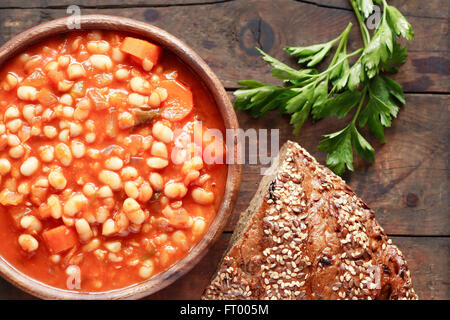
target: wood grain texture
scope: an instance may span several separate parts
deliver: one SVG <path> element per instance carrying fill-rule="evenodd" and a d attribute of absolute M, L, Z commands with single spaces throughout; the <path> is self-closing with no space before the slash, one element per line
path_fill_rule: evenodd
<path fill-rule="evenodd" d="M 449 153 L 449 95 L 438 95 L 407 94 L 406 101 L 392 127 L 385 130 L 387 144 L 383 145 L 367 132 L 363 132 L 376 150 L 376 161 L 372 164 L 358 158 L 354 172 L 344 177 L 357 194 L 374 210 L 379 221 L 388 234 L 407 235 L 449 235 L 450 218 L 448 212 L 449 169 L 448 165 Z M 323 134 L 334 132 L 343 128 L 349 119 L 339 120 L 328 118 L 313 124 L 309 121 L 305 124 L 299 137 L 293 137 L 288 117 L 282 117 L 275 111 L 272 116 L 254 120 L 247 112 L 237 112 L 241 128 L 270 129 L 279 129 L 280 146 L 288 139 L 297 141 L 321 163 L 325 163 L 325 153 L 318 151 L 317 146 Z M 232 231 L 242 211 L 246 208 L 256 189 L 261 178 L 260 171 L 261 166 L 245 165 L 240 194 L 232 217 L 227 226 L 227 230 Z"/>
<path fill-rule="evenodd" d="M 450 293 L 449 290 L 450 276 L 448 272 L 449 264 L 448 253 L 450 250 L 450 238 L 442 238 L 422 237 L 418 238 L 410 237 L 391 237 L 393 242 L 397 245 L 407 258 L 408 264 L 411 271 L 413 284 L 414 288 L 420 299 L 447 299 Z M 146 299 L 199 299 L 213 274 L 228 244 L 231 234 L 225 232 L 220 239 L 211 249 L 209 253 L 190 272 L 170 286 L 155 294 Z M 33 297 L 12 286 L 4 280 L 0 278 L 0 299 L 29 299 Z"/>
<path fill-rule="evenodd" d="M 411 16 L 420 16 L 438 18 L 448 18 L 449 10 L 441 10 L 449 3 L 445 0 L 434 0 L 422 1 L 400 0 L 395 0 L 393 1 L 388 1 L 389 4 L 393 5 L 401 11 L 404 15 Z M 326 8 L 336 8 L 348 10 L 352 10 L 351 6 L 347 0 L 300 0 L 298 1 L 312 4 Z"/>
<path fill-rule="evenodd" d="M 65 8 L 71 5 L 76 5 L 82 8 L 121 7 L 122 8 L 137 7 L 165 7 L 172 6 L 195 5 L 215 4 L 233 0 L 148 0 L 144 1 L 140 0 L 128 0 L 125 2 L 121 0 L 81 0 L 77 1 L 67 0 L 18 0 L 2 0 L 0 4 L 0 8 L 37 8 L 41 9 L 58 8 Z"/>
<path fill-rule="evenodd" d="M 344 177 L 356 193 L 374 209 L 378 220 L 391 237 L 404 253 L 411 269 L 414 286 L 421 299 L 450 299 L 449 263 L 450 229 L 448 209 L 449 153 L 448 148 L 450 135 L 448 130 L 450 81 L 448 22 L 449 13 L 447 0 L 392 0 L 388 2 L 401 10 L 413 25 L 416 36 L 409 48 L 410 53 L 407 62 L 394 77 L 405 88 L 407 100 L 392 128 L 386 130 L 387 143 L 383 145 L 370 138 L 376 150 L 376 161 L 373 165 L 363 161 L 356 162 L 355 172 Z M 202 56 L 217 74 L 227 88 L 236 88 L 236 80 L 251 78 L 273 83 L 268 67 L 256 54 L 254 47 L 259 46 L 278 58 L 290 60 L 282 50 L 285 45 L 305 45 L 324 41 L 335 37 L 351 21 L 355 25 L 352 31 L 350 46 L 354 49 L 361 45 L 356 23 L 347 0 L 307 0 L 303 1 L 279 0 L 230 1 L 210 0 L 129 0 L 125 3 L 119 0 L 79 0 L 83 14 L 101 13 L 128 17 L 159 26 L 182 39 Z M 0 44 L 18 33 L 43 22 L 66 15 L 66 6 L 74 2 L 67 0 L 3 0 L 0 4 Z M 297 140 L 323 164 L 326 156 L 315 149 L 323 134 L 341 128 L 343 122 L 327 119 L 313 125 L 308 121 L 299 138 L 294 138 L 287 119 L 275 113 L 270 117 L 255 120 L 242 111 L 237 113 L 242 128 L 280 128 L 280 145 L 287 139 Z M 150 297 L 152 299 L 199 299 L 229 241 L 230 233 L 224 233 L 219 241 L 192 271 L 169 287 Z M 227 231 L 232 231 L 241 211 L 246 208 L 260 180 L 260 165 L 244 167 L 243 181 L 237 205 L 227 227 Z M 32 297 L 0 279 L 0 299 L 23 299 Z"/>
<path fill-rule="evenodd" d="M 137 299 L 156 292 L 165 287 L 189 271 L 221 234 L 233 209 L 239 190 L 242 169 L 240 164 L 228 164 L 227 169 L 227 175 L 225 187 L 220 206 L 217 210 L 215 216 L 202 238 L 183 258 L 173 265 L 170 269 L 135 286 L 125 287 L 101 293 L 85 293 L 74 291 L 65 291 L 33 281 L 25 274 L 17 270 L 4 260 L 0 258 L 0 274 L 18 287 L 39 297 L 49 299 Z M 159 44 L 172 52 L 191 69 L 209 92 L 223 121 L 224 129 L 238 130 L 238 122 L 232 105 L 227 94 L 220 81 L 205 62 L 190 48 L 186 44 L 164 30 L 134 20 L 102 15 L 89 15 L 80 17 L 80 24 L 86 29 L 104 29 L 122 32 L 132 32 Z M 61 18 L 35 27 L 15 37 L 1 48 L 0 57 L 0 64 L 2 65 L 30 43 L 36 43 L 46 37 L 58 36 L 62 33 L 67 32 L 68 18 Z"/>
<path fill-rule="evenodd" d="M 75 2 L 71 0 L 3 0 L 0 4 L 0 8 L 40 8 L 44 9 L 49 8 L 63 8 L 75 4 L 83 8 L 88 7 L 96 8 L 103 7 L 151 7 L 193 5 L 215 4 L 233 1 L 234 0 L 148 0 L 144 1 L 140 0 L 129 0 L 125 2 L 121 0 L 80 0 Z M 394 0 L 388 2 L 396 7 L 404 14 L 410 16 L 418 16 L 438 18 L 448 18 L 449 10 L 442 10 L 447 4 L 447 0 L 410 1 L 412 0 Z M 326 8 L 330 8 L 346 10 L 352 10 L 348 0 L 297 0 L 295 1 Z"/>
<path fill-rule="evenodd" d="M 124 16 L 148 22 L 164 29 L 185 41 L 199 53 L 213 69 L 227 88 L 235 88 L 237 79 L 257 78 L 262 81 L 273 82 L 266 64 L 260 59 L 254 47 L 258 46 L 278 58 L 285 60 L 289 57 L 282 49 L 287 45 L 303 45 L 321 42 L 334 38 L 345 28 L 350 20 L 355 26 L 351 33 L 350 48 L 355 49 L 361 46 L 359 31 L 352 12 L 340 9 L 329 9 L 308 3 L 285 0 L 272 1 L 268 0 L 246 1 L 241 0 L 207 5 L 194 5 L 145 8 L 131 8 L 124 10 L 120 8 L 82 9 L 82 14 L 107 14 Z M 410 55 L 401 73 L 393 77 L 404 83 L 406 92 L 450 92 L 448 49 L 448 19 L 439 19 L 417 16 L 407 17 L 414 28 L 416 35 L 410 47 Z M 0 13 L 0 42 L 4 42 L 18 33 L 39 23 L 67 15 L 65 9 L 2 9 Z M 416 1 L 407 1 L 402 6 L 409 6 L 408 4 Z"/>

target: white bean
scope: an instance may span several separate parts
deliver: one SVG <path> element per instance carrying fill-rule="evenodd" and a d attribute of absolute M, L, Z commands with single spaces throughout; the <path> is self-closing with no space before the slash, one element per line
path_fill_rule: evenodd
<path fill-rule="evenodd" d="M 150 277 L 153 274 L 154 270 L 153 264 L 147 263 L 147 264 L 140 267 L 139 272 L 139 276 L 144 279 L 146 279 Z M 152 261 L 150 260 L 149 260 L 150 262 Z"/>
<path fill-rule="evenodd" d="M 203 234 L 206 227 L 206 224 L 204 220 L 202 219 L 196 219 L 193 224 L 192 227 L 192 232 L 195 236 L 199 236 Z"/>
<path fill-rule="evenodd" d="M 133 223 L 139 225 L 143 223 L 146 217 L 138 202 L 135 200 L 131 198 L 127 198 L 124 202 L 122 208 L 129 220 Z"/>
<path fill-rule="evenodd" d="M 6 127 L 10 132 L 14 133 L 18 132 L 20 128 L 21 128 L 23 123 L 21 119 L 15 119 L 8 122 L 7 121 Z"/>
<path fill-rule="evenodd" d="M 133 115 L 131 113 L 127 112 L 120 112 L 118 116 L 118 124 L 119 128 L 124 129 L 126 129 L 131 127 L 135 125 L 135 119 Z"/>
<path fill-rule="evenodd" d="M 154 63 L 150 60 L 148 58 L 144 58 L 142 62 L 142 66 L 145 71 L 151 71 L 154 66 Z"/>
<path fill-rule="evenodd" d="M 128 198 L 124 201 L 123 206 L 123 211 L 126 213 L 134 212 L 134 211 L 138 210 L 142 209 L 141 208 L 138 202 L 135 200 L 131 198 Z"/>
<path fill-rule="evenodd" d="M 28 234 L 21 234 L 18 239 L 18 241 L 23 250 L 30 252 L 37 250 L 37 249 L 39 245 L 37 240 L 32 236 Z"/>
<path fill-rule="evenodd" d="M 98 179 L 103 183 L 109 186 L 113 190 L 118 190 L 122 188 L 122 182 L 120 176 L 115 172 L 107 170 L 102 170 L 99 174 Z"/>
<path fill-rule="evenodd" d="M 164 186 L 164 182 L 162 177 L 159 173 L 153 172 L 152 172 L 149 177 L 149 181 L 153 189 L 158 192 L 162 190 Z"/>
<path fill-rule="evenodd" d="M 85 155 L 86 151 L 86 149 L 84 143 L 80 141 L 73 140 L 71 143 L 71 148 L 73 156 L 73 157 L 77 158 L 81 158 Z"/>
<path fill-rule="evenodd" d="M 29 86 L 22 86 L 18 88 L 17 93 L 18 98 L 22 100 L 26 100 L 33 101 L 37 99 L 37 89 L 33 87 Z"/>
<path fill-rule="evenodd" d="M 103 40 L 98 40 L 94 41 L 90 41 L 88 42 L 86 47 L 89 52 L 92 53 L 102 54 L 108 52 L 110 48 L 110 44 L 107 41 Z"/>
<path fill-rule="evenodd" d="M 112 61 L 111 60 L 108 56 L 104 55 L 94 54 L 89 59 L 90 63 L 96 68 L 103 71 L 109 71 L 112 69 L 113 65 Z"/>
<path fill-rule="evenodd" d="M 20 140 L 16 135 L 12 134 L 8 134 L 7 139 L 8 145 L 11 147 L 18 146 L 20 144 Z"/>
<path fill-rule="evenodd" d="M 139 196 L 139 191 L 135 183 L 131 181 L 127 181 L 124 185 L 124 190 L 128 197 L 135 199 L 137 199 Z"/>
<path fill-rule="evenodd" d="M 157 107 L 161 104 L 161 100 L 159 94 L 155 91 L 153 91 L 149 97 L 148 103 L 151 107 L 155 108 Z"/>
<path fill-rule="evenodd" d="M 7 119 L 16 118 L 20 117 L 20 113 L 19 109 L 15 106 L 12 106 L 7 109 L 6 110 L 4 114 L 4 118 Z"/>
<path fill-rule="evenodd" d="M 29 104 L 30 105 L 25 105 L 23 108 L 23 116 L 27 121 L 31 122 L 34 118 L 36 115 L 36 110 L 35 105 Z"/>
<path fill-rule="evenodd" d="M 187 191 L 187 190 L 186 186 L 182 183 L 174 182 L 170 182 L 165 185 L 164 190 L 164 194 L 169 198 L 173 198 L 171 199 L 178 198 L 182 198 L 186 195 Z"/>
<path fill-rule="evenodd" d="M 88 143 L 92 143 L 94 142 L 96 138 L 96 134 L 92 132 L 88 133 L 87 133 L 85 137 L 85 141 Z"/>
<path fill-rule="evenodd" d="M 138 172 L 136 168 L 129 166 L 125 167 L 121 170 L 121 176 L 124 180 L 128 180 L 137 178 L 138 176 Z"/>
<path fill-rule="evenodd" d="M 110 219 L 108 219 L 103 223 L 102 230 L 102 234 L 106 236 L 113 234 L 116 232 L 116 229 L 114 220 Z"/>
<path fill-rule="evenodd" d="M 163 142 L 168 143 L 172 141 L 173 139 L 173 133 L 172 129 L 171 129 L 160 122 L 157 122 L 153 125 L 152 130 L 152 134 L 159 140 Z"/>
<path fill-rule="evenodd" d="M 115 76 L 117 80 L 122 81 L 127 79 L 129 75 L 129 71 L 127 69 L 121 68 L 115 72 Z"/>
<path fill-rule="evenodd" d="M 133 91 L 139 93 L 143 94 L 147 94 L 148 93 L 150 89 L 150 85 L 148 81 L 141 77 L 133 77 L 130 81 L 130 86 Z"/>
<path fill-rule="evenodd" d="M 51 212 L 51 216 L 55 219 L 57 219 L 61 218 L 63 209 L 60 201 L 57 195 L 51 195 L 47 200 L 47 204 L 49 207 Z"/>
<path fill-rule="evenodd" d="M 47 138 L 52 139 L 58 135 L 57 129 L 53 126 L 44 126 L 43 131 L 44 134 Z"/>
<path fill-rule="evenodd" d="M 83 206 L 87 204 L 87 200 L 85 196 L 81 194 L 77 194 L 68 199 L 64 205 L 64 214 L 70 217 L 73 217 L 76 213 L 80 212 L 83 207 Z"/>
<path fill-rule="evenodd" d="M 211 204 L 214 200 L 214 193 L 210 191 L 207 191 L 202 188 L 194 188 L 192 192 L 192 197 L 196 203 L 197 202 L 199 204 L 206 205 Z"/>
<path fill-rule="evenodd" d="M 168 151 L 166 146 L 163 142 L 159 142 L 157 141 L 153 143 L 151 150 L 151 155 L 153 156 L 162 158 L 167 159 L 168 157 Z"/>
<path fill-rule="evenodd" d="M 113 194 L 112 189 L 108 186 L 102 186 L 97 192 L 97 196 L 100 198 L 108 198 L 113 196 Z"/>
<path fill-rule="evenodd" d="M 116 171 L 121 169 L 123 166 L 123 160 L 118 157 L 113 156 L 105 161 L 105 167 L 110 170 Z"/>
<path fill-rule="evenodd" d="M 115 46 L 112 50 L 112 59 L 116 62 L 122 62 L 124 60 L 125 56 L 123 52 L 120 49 L 116 47 Z"/>
<path fill-rule="evenodd" d="M 39 160 L 35 157 L 30 157 L 23 162 L 20 168 L 20 172 L 25 176 L 30 176 L 34 174 L 37 170 L 39 166 Z"/>
<path fill-rule="evenodd" d="M 167 167 L 169 163 L 168 164 L 168 160 L 157 157 L 149 157 L 146 162 L 149 167 L 153 169 L 161 169 Z"/>
<path fill-rule="evenodd" d="M 107 250 L 114 253 L 118 253 L 121 249 L 121 242 L 119 241 L 112 241 L 110 242 L 106 242 L 104 245 Z"/>
<path fill-rule="evenodd" d="M 49 162 L 53 161 L 54 157 L 54 149 L 53 147 L 48 145 L 41 148 L 40 153 L 40 157 L 43 162 Z"/>
<path fill-rule="evenodd" d="M 86 76 L 86 72 L 84 69 L 82 65 L 78 64 L 70 64 L 67 70 L 67 74 L 69 79 L 71 80 Z"/>
<path fill-rule="evenodd" d="M 148 99 L 144 96 L 137 93 L 132 93 L 128 95 L 128 99 L 127 100 L 130 105 L 136 106 L 140 106 L 146 104 Z"/>
<path fill-rule="evenodd" d="M 92 229 L 91 228 L 88 222 L 84 219 L 78 219 L 75 223 L 75 227 L 78 233 L 81 240 L 85 242 L 89 240 L 93 235 Z"/>
<path fill-rule="evenodd" d="M 64 106 L 62 110 L 62 113 L 64 117 L 68 118 L 72 118 L 74 114 L 75 109 L 73 107 L 69 106 Z"/>
<path fill-rule="evenodd" d="M 26 215 L 21 218 L 20 223 L 21 227 L 28 230 L 30 232 L 37 232 L 41 231 L 42 227 L 42 225 L 41 223 L 35 216 L 31 215 Z"/>
<path fill-rule="evenodd" d="M 55 148 L 55 151 L 56 157 L 60 162 L 63 166 L 68 166 L 71 164 L 73 157 L 70 149 L 66 144 L 62 143 L 58 143 Z"/>
<path fill-rule="evenodd" d="M 11 164 L 9 160 L 5 158 L 0 158 L 0 175 L 4 175 L 10 172 L 11 168 Z"/>
<path fill-rule="evenodd" d="M 58 190 L 61 190 L 65 188 L 67 184 L 67 181 L 65 177 L 61 172 L 57 171 L 52 171 L 48 176 L 48 178 L 49 184 L 53 187 Z"/>
<path fill-rule="evenodd" d="M 86 183 L 83 187 L 82 191 L 87 197 L 91 197 L 96 194 L 97 189 L 95 185 L 96 184 L 90 183 Z M 112 192 L 111 193 L 112 195 Z"/>
<path fill-rule="evenodd" d="M 71 95 L 69 94 L 64 94 L 59 100 L 60 103 L 68 106 L 72 106 L 73 102 L 73 99 Z"/>

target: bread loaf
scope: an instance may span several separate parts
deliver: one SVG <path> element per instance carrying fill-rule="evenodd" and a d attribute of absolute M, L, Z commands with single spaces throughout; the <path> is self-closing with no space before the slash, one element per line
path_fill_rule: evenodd
<path fill-rule="evenodd" d="M 202 299 L 417 299 L 405 258 L 376 222 L 373 211 L 350 189 L 342 179 L 323 166 L 296 143 L 288 141 L 280 150 L 279 162 L 275 161 L 272 174 L 264 177 L 248 209 L 242 214 L 227 251 L 215 275 L 203 295 Z"/>

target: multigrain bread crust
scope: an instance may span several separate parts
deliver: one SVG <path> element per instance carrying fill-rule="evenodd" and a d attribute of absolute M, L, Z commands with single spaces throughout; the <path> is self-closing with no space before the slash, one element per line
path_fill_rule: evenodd
<path fill-rule="evenodd" d="M 296 143 L 289 141 L 280 150 L 279 161 L 275 161 L 270 174 L 264 177 L 249 207 L 240 219 L 228 249 L 211 283 L 205 291 L 202 299 L 417 299 L 405 258 L 397 247 L 393 245 L 375 219 L 373 211 L 337 176 L 327 168 L 318 164 L 316 160 Z"/>

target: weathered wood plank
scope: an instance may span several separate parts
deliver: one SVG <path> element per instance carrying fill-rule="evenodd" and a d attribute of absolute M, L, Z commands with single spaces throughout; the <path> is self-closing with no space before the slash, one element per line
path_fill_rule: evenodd
<path fill-rule="evenodd" d="M 3 0 L 0 4 L 0 8 L 41 8 L 56 7 L 60 8 L 75 4 L 81 7 L 101 8 L 110 7 L 123 7 L 144 6 L 148 7 L 157 6 L 192 5 L 212 4 L 233 1 L 231 0 L 149 0 L 145 1 L 141 0 L 129 0 L 125 2 L 121 0 L 80 0 L 75 3 L 71 0 Z M 448 10 L 442 10 L 447 4 L 446 0 L 430 0 L 426 2 L 418 0 L 394 0 L 389 2 L 389 4 L 396 6 L 405 16 L 417 16 L 439 18 L 448 18 Z M 295 0 L 303 3 L 322 7 L 326 9 L 331 8 L 352 10 L 348 0 Z"/>
<path fill-rule="evenodd" d="M 412 276 L 414 288 L 421 299 L 448 299 L 450 295 L 450 276 L 448 272 L 449 264 L 450 238 L 421 237 L 417 238 L 413 237 L 392 237 L 393 242 L 397 245 L 407 258 L 408 263 Z M 231 235 L 230 233 L 224 233 L 219 240 L 211 249 L 207 255 L 195 266 L 193 270 L 170 286 L 151 296 L 147 299 L 199 299 L 203 291 L 214 273 L 223 253 L 227 246 Z M 32 297 L 11 285 L 4 280 L 0 278 L 0 299 L 28 299 Z"/>
<path fill-rule="evenodd" d="M 392 237 L 394 244 L 396 244 L 406 257 L 412 275 L 413 285 L 420 299 L 448 299 L 450 294 L 450 276 L 448 272 L 449 264 L 450 238 L 421 238 L 399 237 Z M 217 252 L 213 252 L 205 257 L 191 272 L 172 285 L 149 298 L 152 299 L 198 299 L 214 273 L 222 255 Z M 220 253 L 222 253 L 222 247 L 226 248 L 231 234 L 223 234 L 221 238 L 212 251 L 220 248 Z"/>
<path fill-rule="evenodd" d="M 236 1 L 209 5 L 119 9 L 83 9 L 82 14 L 100 13 L 124 16 L 148 22 L 163 28 L 182 39 L 196 50 L 209 64 L 228 88 L 235 88 L 237 80 L 250 78 L 268 82 L 273 82 L 267 66 L 256 53 L 254 47 L 259 46 L 276 57 L 285 60 L 289 57 L 282 51 L 285 45 L 303 45 L 326 41 L 336 36 L 339 30 L 343 30 L 349 21 L 356 23 L 352 13 L 346 10 L 325 8 L 309 4 L 285 0 L 275 1 L 261 0 L 259 1 Z M 448 20 L 442 19 L 411 17 L 410 21 L 415 28 L 416 36 L 410 47 L 410 55 L 406 64 L 395 78 L 403 84 L 408 92 L 450 92 L 448 49 Z M 2 9 L 0 13 L 0 43 L 4 42 L 16 34 L 39 23 L 66 15 L 64 9 Z M 354 49 L 361 45 L 358 28 L 354 27 L 352 31 L 350 47 Z"/>
<path fill-rule="evenodd" d="M 267 67 L 255 53 L 254 46 L 260 46 L 278 58 L 288 59 L 282 48 L 286 45 L 306 45 L 331 39 L 351 21 L 356 24 L 355 20 L 346 0 L 275 1 L 263 0 L 254 1 L 186 0 L 130 0 L 125 3 L 117 0 L 80 0 L 83 14 L 99 13 L 125 16 L 154 24 L 178 36 L 195 49 L 210 64 L 227 88 L 234 88 L 238 79 L 253 78 L 268 82 L 273 82 Z M 369 139 L 376 149 L 377 161 L 372 165 L 358 160 L 354 173 L 345 177 L 354 190 L 374 209 L 378 220 L 389 234 L 402 235 L 428 235 L 449 236 L 449 218 L 448 212 L 449 145 L 448 118 L 449 95 L 408 94 L 406 104 L 392 128 L 386 130 L 386 146 Z M 408 61 L 394 78 L 402 84 L 406 92 L 450 92 L 448 47 L 448 13 L 446 0 L 393 0 L 389 2 L 399 8 L 413 25 L 417 36 L 410 46 Z M 422 299 L 446 299 L 450 298 L 449 259 L 450 239 L 446 237 L 402 237 L 392 237 L 407 257 L 417 292 Z M 40 23 L 66 15 L 65 7 L 73 2 L 65 0 L 28 1 L 22 0 L 7 0 L 0 3 L 0 8 L 25 8 L 0 10 L 0 44 L 22 31 Z M 229 241 L 230 234 L 226 232 L 203 260 L 187 275 L 168 288 L 151 297 L 153 299 L 194 299 L 199 298 Z M 343 122 L 327 119 L 314 125 L 308 122 L 297 140 L 323 164 L 325 155 L 315 149 L 322 135 L 341 128 Z M 248 166 L 244 167 L 243 181 L 237 206 L 226 230 L 232 231 L 241 211 L 246 208 L 260 180 L 260 166 Z M 288 120 L 274 113 L 273 117 L 255 120 L 243 112 L 238 112 L 242 128 L 280 128 L 280 143 L 293 138 Z M 29 299 L 29 296 L 0 279 L 0 299 Z M 352 31 L 350 47 L 354 49 L 361 45 L 356 25 Z M 124 6 L 135 6 L 123 11 Z"/>
<path fill-rule="evenodd" d="M 72 5 L 76 5 L 82 8 L 92 8 L 119 7 L 123 8 L 136 7 L 159 7 L 179 5 L 202 5 L 226 2 L 232 0 L 145 0 L 147 1 L 139 0 L 127 0 L 126 2 L 119 0 L 81 0 L 75 2 L 71 0 L 32 0 L 34 1 L 26 0 L 3 0 L 0 4 L 0 8 L 43 8 L 41 9 L 50 8 L 63 8 Z"/>
<path fill-rule="evenodd" d="M 392 127 L 385 130 L 387 144 L 383 145 L 377 141 L 370 134 L 364 133 L 376 150 L 376 162 L 371 164 L 359 159 L 355 165 L 355 172 L 344 177 L 357 194 L 375 211 L 378 220 L 388 233 L 401 235 L 449 235 L 450 217 L 448 213 L 449 180 L 448 151 L 449 140 L 448 117 L 449 95 L 424 95 L 410 94 L 406 96 L 406 101 Z M 238 112 L 239 125 L 244 129 L 280 129 L 280 146 L 288 139 L 297 141 L 322 163 L 325 163 L 325 153 L 318 151 L 317 146 L 323 134 L 334 132 L 343 128 L 347 121 L 328 118 L 314 124 L 307 122 L 298 138 L 293 137 L 288 117 L 282 117 L 276 112 L 261 119 L 254 119 L 246 112 Z M 245 210 L 257 187 L 261 178 L 259 165 L 245 165 L 239 198 L 226 230 L 233 230 L 240 213 Z"/>
<path fill-rule="evenodd" d="M 417 16 L 443 18 L 448 18 L 448 10 L 442 10 L 442 8 L 445 8 L 448 4 L 446 0 L 430 0 L 425 2 L 423 1 L 399 0 L 395 0 L 391 1 L 388 1 L 388 4 L 392 5 L 399 9 L 404 15 L 409 16 Z M 348 10 L 352 10 L 351 6 L 348 0 L 307 0 L 303 1 L 299 0 L 298 1 L 320 6 L 325 7 L 330 7 L 344 9 Z"/>

